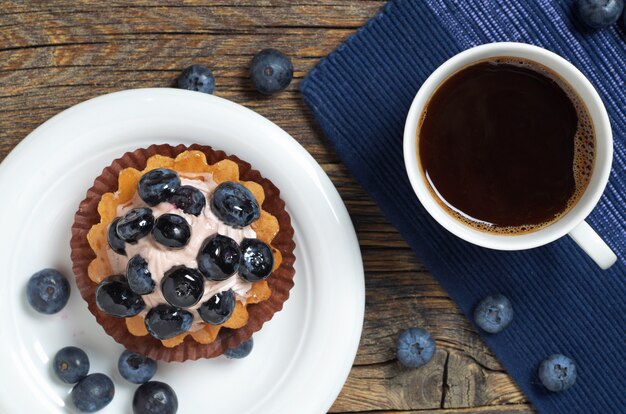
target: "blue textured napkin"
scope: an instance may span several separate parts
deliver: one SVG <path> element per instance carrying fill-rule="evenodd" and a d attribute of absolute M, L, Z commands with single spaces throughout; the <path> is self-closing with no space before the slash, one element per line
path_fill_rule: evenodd
<path fill-rule="evenodd" d="M 391 2 L 359 31 L 325 59 L 308 75 L 301 87 L 305 100 L 344 164 L 376 202 L 423 262 L 468 316 L 479 299 L 490 293 L 502 292 L 512 300 L 516 313 L 513 323 L 501 334 L 482 336 L 537 409 L 544 413 L 626 413 L 626 35 L 620 26 L 594 32 L 585 29 L 574 12 L 572 1 L 525 0 L 399 1 Z M 458 52 L 476 45 L 497 41 L 518 41 L 542 46 L 568 59 L 586 75 L 598 90 L 608 110 L 613 128 L 615 155 L 609 183 L 603 197 L 588 220 L 618 255 L 618 264 L 603 272 L 567 237 L 540 248 L 517 252 L 503 252 L 473 246 L 453 236 L 436 223 L 423 208 L 412 191 L 404 169 L 402 150 L 403 127 L 408 109 L 420 85 L 436 67 Z M 537 382 L 536 369 L 543 358 L 555 352 L 573 357 L 578 365 L 579 380 L 572 389 L 561 393 L 548 393 Z"/>

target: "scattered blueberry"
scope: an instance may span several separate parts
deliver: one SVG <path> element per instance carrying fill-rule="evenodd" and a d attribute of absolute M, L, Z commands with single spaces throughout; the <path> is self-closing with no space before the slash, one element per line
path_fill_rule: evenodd
<path fill-rule="evenodd" d="M 58 312 L 67 304 L 70 294 L 70 286 L 68 281 L 61 273 L 56 270 L 48 268 L 37 272 L 31 276 L 27 284 L 27 299 L 29 303 L 36 311 L 46 314 L 53 314 Z"/>
<path fill-rule="evenodd" d="M 169 202 L 173 204 L 187 214 L 191 214 L 197 216 L 201 213 L 206 204 L 206 196 L 199 190 L 192 186 L 185 185 L 180 187 L 170 198 Z"/>
<path fill-rule="evenodd" d="M 584 23 L 591 27 L 596 29 L 610 26 L 618 20 L 624 8 L 624 4 L 623 0 L 578 0 L 578 11 L 580 16 Z"/>
<path fill-rule="evenodd" d="M 172 170 L 163 168 L 159 168 L 150 171 L 142 176 L 138 184 L 138 193 L 142 200 L 146 202 L 150 206 L 154 206 L 169 199 L 181 185 L 180 179 L 177 173 Z"/>
<path fill-rule="evenodd" d="M 488 296 L 481 300 L 474 311 L 474 321 L 480 328 L 489 333 L 498 333 L 507 327 L 511 322 L 514 315 L 514 311 L 511 303 L 508 298 L 500 294 Z"/>
<path fill-rule="evenodd" d="M 183 216 L 167 213 L 158 217 L 152 231 L 153 238 L 159 243 L 169 248 L 176 249 L 184 247 L 188 243 L 191 236 L 191 228 Z"/>
<path fill-rule="evenodd" d="M 538 371 L 539 378 L 544 386 L 549 390 L 555 392 L 563 391 L 568 389 L 575 384 L 577 376 L 576 365 L 574 361 L 568 357 L 560 354 L 554 354 L 545 359 L 541 364 Z"/>
<path fill-rule="evenodd" d="M 198 270 L 185 267 L 186 266 L 176 266 L 166 272 L 165 273 L 161 283 L 161 287 L 162 293 L 167 302 L 173 306 L 183 308 L 192 306 L 198 302 L 204 293 L 204 279 L 202 275 Z"/>
<path fill-rule="evenodd" d="M 150 208 L 133 208 L 117 222 L 116 231 L 118 236 L 126 242 L 132 244 L 136 244 L 138 240 L 149 234 L 154 224 L 154 217 Z"/>
<path fill-rule="evenodd" d="M 155 283 L 149 270 L 147 261 L 138 254 L 130 259 L 127 265 L 126 274 L 127 282 L 132 291 L 140 295 L 148 294 L 154 291 Z"/>
<path fill-rule="evenodd" d="M 242 277 L 249 282 L 254 282 L 266 279 L 271 274 L 274 263 L 272 251 L 268 245 L 259 239 L 243 239 L 240 245 L 241 253 L 241 265 L 239 271 Z"/>
<path fill-rule="evenodd" d="M 236 302 L 234 293 L 231 288 L 230 290 L 217 293 L 210 298 L 198 308 L 198 313 L 204 321 L 210 324 L 218 325 L 227 321 L 231 316 L 234 310 Z"/>
<path fill-rule="evenodd" d="M 145 324 L 149 333 L 157 339 L 162 340 L 171 338 L 189 330 L 193 321 L 193 317 L 191 313 L 181 309 L 162 304 L 151 309 L 148 313 L 145 319 Z"/>
<path fill-rule="evenodd" d="M 215 281 L 222 281 L 227 279 L 239 270 L 240 266 L 241 250 L 235 241 L 229 237 L 221 235 L 216 233 L 205 240 L 202 245 L 197 256 L 198 269 L 208 280 Z"/>
<path fill-rule="evenodd" d="M 96 303 L 99 309 L 109 315 L 117 317 L 130 317 L 138 314 L 144 309 L 145 304 L 141 296 L 132 291 L 125 277 L 119 275 L 115 275 L 103 280 L 98 286 L 95 293 L 96 299 Z"/>
<path fill-rule="evenodd" d="M 164 383 L 156 381 L 150 381 L 138 387 L 134 395 L 132 404 L 133 410 L 133 414 L 175 414 L 178 409 L 178 402 L 177 397 L 173 389 L 168 385 Z"/>
<path fill-rule="evenodd" d="M 223 182 L 214 191 L 211 201 L 211 208 L 214 214 L 221 220 L 228 225 L 235 227 L 245 227 L 260 217 L 260 209 L 258 203 L 251 192 L 241 184 L 230 182 Z"/>
<path fill-rule="evenodd" d="M 72 346 L 68 346 L 63 348 L 56 353 L 53 360 L 53 369 L 55 373 L 63 382 L 71 384 L 76 383 L 87 376 L 90 366 L 89 360 L 87 354 L 80 348 Z"/>
<path fill-rule="evenodd" d="M 244 358 L 248 356 L 252 350 L 253 346 L 253 340 L 252 338 L 242 343 L 236 348 L 230 348 L 226 350 L 224 354 L 227 358 L 234 359 L 240 359 Z"/>
<path fill-rule="evenodd" d="M 126 350 L 120 355 L 118 362 L 118 369 L 122 377 L 131 382 L 137 384 L 142 384 L 150 380 L 155 374 L 157 370 L 157 364 L 155 360 L 133 352 Z"/>
<path fill-rule="evenodd" d="M 430 333 L 423 329 L 419 328 L 410 328 L 401 333 L 397 342 L 396 354 L 399 362 L 408 367 L 415 368 L 422 366 L 431 360 L 434 355 L 436 348 L 435 340 Z"/>
<path fill-rule="evenodd" d="M 215 88 L 215 80 L 211 70 L 203 65 L 192 65 L 183 71 L 177 80 L 177 84 L 178 88 L 212 94 Z"/>
<path fill-rule="evenodd" d="M 252 61 L 250 71 L 250 75 L 253 86 L 260 92 L 267 95 L 273 94 L 283 90 L 289 85 L 293 77 L 293 66 L 291 60 L 279 51 L 274 49 L 264 49 L 255 56 Z"/>
<path fill-rule="evenodd" d="M 119 237 L 117 233 L 117 225 L 120 219 L 119 217 L 115 219 L 110 225 L 108 229 L 108 243 L 111 249 L 118 254 L 122 255 L 126 255 L 125 244 L 124 240 Z"/>
<path fill-rule="evenodd" d="M 115 388 L 111 379 L 106 375 L 99 373 L 95 373 L 87 376 L 78 382 L 73 388 L 71 392 L 71 398 L 74 405 L 81 412 L 91 413 L 100 410 L 109 404 L 113 399 L 115 392 Z"/>

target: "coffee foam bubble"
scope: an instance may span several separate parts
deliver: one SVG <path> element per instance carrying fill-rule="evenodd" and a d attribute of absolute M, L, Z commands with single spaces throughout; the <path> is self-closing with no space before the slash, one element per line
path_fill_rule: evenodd
<path fill-rule="evenodd" d="M 448 78 L 468 67 L 481 63 L 488 62 L 494 65 L 505 64 L 524 67 L 542 74 L 557 83 L 561 89 L 565 92 L 576 110 L 578 121 L 575 137 L 575 148 L 573 165 L 575 182 L 575 191 L 568 201 L 566 208 L 552 219 L 543 223 L 514 226 L 498 226 L 469 217 L 451 208 L 444 203 L 440 203 L 448 212 L 453 217 L 468 226 L 484 232 L 505 235 L 514 235 L 530 233 L 544 228 L 560 219 L 577 204 L 587 188 L 590 181 L 595 161 L 595 133 L 591 116 L 585 104 L 572 86 L 550 69 L 536 62 L 515 57 L 496 57 L 475 62 L 458 70 Z M 431 193 L 436 199 L 441 200 L 434 191 L 431 185 L 427 184 Z M 420 127 L 426 114 L 425 110 L 419 122 Z"/>

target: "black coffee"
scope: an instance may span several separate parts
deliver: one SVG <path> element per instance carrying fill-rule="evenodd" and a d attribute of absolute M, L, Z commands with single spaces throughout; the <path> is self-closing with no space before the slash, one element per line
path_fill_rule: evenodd
<path fill-rule="evenodd" d="M 588 185 L 594 160 L 594 131 L 589 113 L 581 99 L 567 83 L 548 69 L 535 62 L 516 58 L 500 57 L 477 63 L 462 69 L 444 81 L 430 99 L 423 113 L 418 131 L 418 155 L 423 173 L 432 193 L 454 217 L 480 230 L 508 234 L 534 231 L 557 220 L 576 203 Z"/>

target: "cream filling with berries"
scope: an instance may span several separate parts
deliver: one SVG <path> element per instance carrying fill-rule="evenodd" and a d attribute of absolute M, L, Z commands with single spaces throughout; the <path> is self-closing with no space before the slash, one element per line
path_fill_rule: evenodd
<path fill-rule="evenodd" d="M 256 238 L 256 232 L 249 226 L 237 229 L 227 225 L 219 220 L 213 213 L 209 205 L 210 195 L 217 186 L 210 173 L 200 174 L 189 174 L 179 173 L 181 177 L 181 185 L 190 185 L 201 191 L 207 199 L 207 204 L 199 216 L 185 213 L 172 204 L 164 202 L 151 208 L 155 219 L 166 213 L 172 213 L 185 217 L 191 228 L 191 236 L 187 245 L 181 249 L 173 249 L 165 247 L 158 243 L 149 235 L 140 239 L 136 244 L 125 244 L 126 256 L 115 253 L 111 249 L 107 249 L 109 259 L 113 273 L 125 275 L 128 261 L 134 256 L 138 254 L 147 261 L 149 270 L 155 283 L 155 289 L 151 294 L 141 295 L 147 307 L 142 311 L 141 316 L 145 317 L 150 309 L 160 304 L 167 304 L 161 290 L 161 282 L 165 272 L 175 266 L 183 265 L 190 268 L 197 268 L 196 256 L 202 244 L 207 237 L 216 233 L 229 237 L 240 243 L 245 238 Z M 252 284 L 244 280 L 238 273 L 222 282 L 204 281 L 204 294 L 197 304 L 184 309 L 192 313 L 194 319 L 190 331 L 200 330 L 205 322 L 201 319 L 196 310 L 206 301 L 216 293 L 232 289 L 237 299 L 245 304 Z M 135 193 L 134 197 L 126 203 L 117 207 L 117 217 L 124 216 L 131 208 L 150 207 Z"/>

